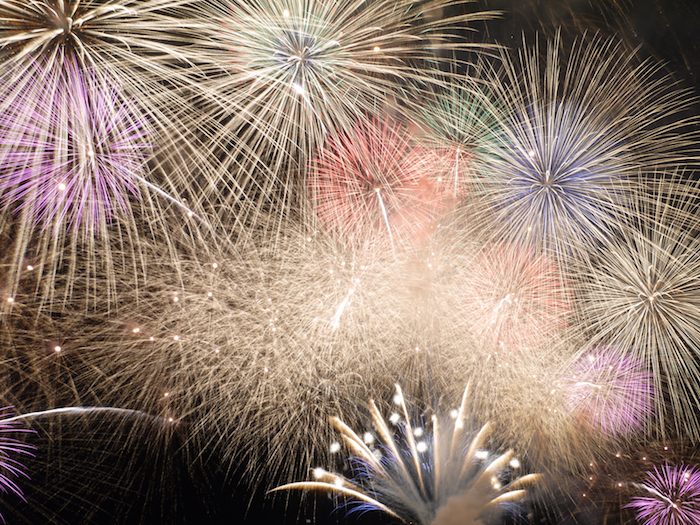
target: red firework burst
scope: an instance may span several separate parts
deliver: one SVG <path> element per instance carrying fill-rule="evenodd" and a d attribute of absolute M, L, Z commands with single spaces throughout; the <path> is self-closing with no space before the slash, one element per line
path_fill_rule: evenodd
<path fill-rule="evenodd" d="M 529 249 L 509 244 L 499 244 L 483 250 L 476 258 L 467 289 L 468 314 L 472 324 L 472 331 L 482 342 L 495 344 L 507 350 L 539 347 L 565 326 L 570 310 L 570 298 L 556 264 L 544 255 L 534 253 Z"/>
<path fill-rule="evenodd" d="M 444 182 L 450 166 L 438 152 L 416 144 L 406 127 L 394 121 L 374 118 L 357 123 L 352 130 L 329 139 L 320 154 L 312 163 L 310 181 L 311 198 L 318 217 L 327 228 L 347 240 L 364 240 L 375 235 L 387 235 L 392 243 L 403 241 L 417 242 L 431 232 L 438 220 L 453 203 L 452 197 Z"/>

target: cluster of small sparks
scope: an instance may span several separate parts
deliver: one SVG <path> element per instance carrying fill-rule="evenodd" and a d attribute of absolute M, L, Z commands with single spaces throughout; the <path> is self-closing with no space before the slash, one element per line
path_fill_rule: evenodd
<path fill-rule="evenodd" d="M 3 349 L 0 393 L 28 411 L 95 404 L 186 428 L 192 445 L 245 463 L 251 485 L 276 485 L 336 457 L 342 447 L 326 424 L 329 418 L 350 453 L 350 477 L 315 468 L 315 481 L 281 485 L 281 489 L 323 490 L 349 497 L 407 523 L 450 524 L 456 512 L 477 524 L 484 512 L 525 497 L 524 488 L 539 476 L 517 476 L 521 463 L 509 452 L 490 460 L 486 438 L 515 447 L 536 471 L 580 473 L 623 445 L 667 437 L 700 440 L 700 186 L 692 181 L 700 147 L 692 97 L 657 62 L 642 59 L 615 39 L 586 35 L 570 43 L 560 34 L 510 50 L 465 39 L 464 30 L 498 16 L 454 1 L 372 0 L 0 0 L 0 343 Z M 697 467 L 662 465 L 650 472 L 629 505 L 642 525 L 682 525 L 700 519 Z M 385 419 L 375 402 L 369 403 L 374 429 L 361 436 L 350 428 L 362 420 L 361 401 L 387 391 L 397 382 L 432 399 L 459 395 L 464 384 L 472 384 L 470 415 L 466 393 L 448 419 L 433 414 L 428 425 L 413 425 L 399 387 L 395 399 L 399 411 Z M 10 438 L 0 444 L 0 487 L 19 496 L 20 458 L 32 449 Z M 472 433 L 472 418 L 490 422 Z"/>

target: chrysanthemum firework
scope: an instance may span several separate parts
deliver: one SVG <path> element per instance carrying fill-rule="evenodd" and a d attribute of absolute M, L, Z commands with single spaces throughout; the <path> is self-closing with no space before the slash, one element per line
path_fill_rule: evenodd
<path fill-rule="evenodd" d="M 379 234 L 389 239 L 392 245 L 399 241 L 416 241 L 436 226 L 436 221 L 449 205 L 449 195 L 446 190 L 447 163 L 437 152 L 416 144 L 404 126 L 390 120 L 371 119 L 354 124 L 352 129 L 330 139 L 312 165 L 309 186 L 312 202 L 322 225 L 337 233 L 340 239 L 366 241 Z"/>
<path fill-rule="evenodd" d="M 1 0 L 0 5 L 0 90 L 3 100 L 2 109 L 20 105 L 25 107 L 15 109 L 18 118 L 31 119 L 31 112 L 36 108 L 43 108 L 59 84 L 77 69 L 80 75 L 90 74 L 96 79 L 85 93 L 89 98 L 102 83 L 108 83 L 107 92 L 94 96 L 115 99 L 113 120 L 122 111 L 125 103 L 158 133 L 158 145 L 164 148 L 175 141 L 182 150 L 187 142 L 188 131 L 177 116 L 192 108 L 186 103 L 185 88 L 194 84 L 190 76 L 195 52 L 189 53 L 197 34 L 195 24 L 186 17 L 185 7 L 191 0 L 36 0 L 29 2 L 22 0 Z M 170 182 L 177 180 L 178 175 L 171 165 L 168 172 Z"/>
<path fill-rule="evenodd" d="M 449 164 L 447 173 L 444 178 L 447 187 L 455 199 L 463 197 L 479 171 L 484 169 L 485 157 L 497 138 L 498 124 L 494 111 L 483 86 L 479 86 L 472 78 L 466 76 L 462 78 L 452 78 L 447 81 L 447 87 L 439 86 L 435 88 L 436 92 L 416 117 L 423 132 L 423 140 L 445 156 Z M 469 75 L 480 76 L 482 72 L 480 68 L 469 69 Z"/>
<path fill-rule="evenodd" d="M 7 278 L 16 290 L 27 265 L 34 266 L 45 283 L 43 295 L 48 298 L 58 273 L 70 276 L 80 272 L 110 273 L 113 257 L 126 256 L 139 266 L 139 239 L 161 235 L 171 239 L 177 236 L 165 224 L 169 207 L 176 211 L 170 219 L 185 222 L 194 214 L 181 197 L 191 191 L 188 163 L 170 161 L 189 149 L 189 134 L 178 115 L 187 109 L 183 89 L 190 84 L 183 25 L 175 16 L 184 2 L 177 0 L 118 1 L 82 0 L 4 0 L 0 2 L 0 126 L 3 137 L 2 144 L 0 234 L 11 239 L 5 255 L 9 254 Z"/>
<path fill-rule="evenodd" d="M 636 357 L 623 355 L 613 348 L 600 348 L 580 357 L 573 365 L 567 383 L 564 387 L 568 405 L 573 415 L 594 430 L 602 432 L 611 437 L 621 436 L 637 430 L 643 429 L 653 412 L 654 397 L 652 376 Z"/>
<path fill-rule="evenodd" d="M 697 216 L 698 191 L 697 184 L 680 178 L 662 177 L 660 181 L 648 180 L 649 195 L 639 195 L 631 209 L 636 220 L 602 245 L 584 266 L 577 269 L 581 276 L 580 326 L 589 336 L 591 346 L 608 345 L 616 347 L 623 356 L 633 356 L 653 374 L 658 423 L 672 422 L 672 428 L 687 437 L 700 435 L 697 406 L 700 383 L 700 357 L 696 349 L 700 346 L 700 245 L 696 236 L 699 225 Z M 662 425 L 662 431 L 672 429 Z"/>
<path fill-rule="evenodd" d="M 666 464 L 648 472 L 644 482 L 635 485 L 646 495 L 633 498 L 627 506 L 635 511 L 638 521 L 644 525 L 686 525 L 700 523 L 700 469 L 694 466 L 682 465 L 678 466 Z"/>
<path fill-rule="evenodd" d="M 312 154 L 327 138 L 351 129 L 358 120 L 386 109 L 399 110 L 398 99 L 410 104 L 405 94 L 409 85 L 430 82 L 429 65 L 435 62 L 440 51 L 485 46 L 467 42 L 453 30 L 495 16 L 491 12 L 467 12 L 463 5 L 453 16 L 434 16 L 453 3 L 449 0 L 426 2 L 384 0 L 357 2 L 353 0 L 288 2 L 283 0 L 222 0 L 201 5 L 196 12 L 209 26 L 210 38 L 202 52 L 209 55 L 207 91 L 212 97 L 209 116 L 221 123 L 221 129 L 213 135 L 212 142 L 227 151 L 222 173 L 232 173 L 230 162 L 259 165 L 253 174 L 250 169 L 236 169 L 230 184 L 236 194 L 264 200 L 273 196 L 284 204 L 295 198 L 292 175 L 299 169 L 303 170 Z"/>
<path fill-rule="evenodd" d="M 501 69 L 489 72 L 489 93 L 493 100 L 492 108 L 498 123 L 498 142 L 487 152 L 488 166 L 480 174 L 475 195 L 489 212 L 487 229 L 498 239 L 528 241 L 535 246 L 549 250 L 562 259 L 585 242 L 586 249 L 609 236 L 615 225 L 628 215 L 628 187 L 639 172 L 690 162 L 697 153 L 696 137 L 684 114 L 693 99 L 654 61 L 642 61 L 615 41 L 597 37 L 580 39 L 568 50 L 558 36 L 543 46 L 537 44 L 513 54 L 503 53 Z"/>
<path fill-rule="evenodd" d="M 5 207 L 23 209 L 39 229 L 48 229 L 64 223 L 66 229 L 82 230 L 82 236 L 102 236 L 115 215 L 130 214 L 129 198 L 138 197 L 139 188 L 146 184 L 148 149 L 146 125 L 116 92 L 115 88 L 88 72 L 80 72 L 78 64 L 66 65 L 63 74 L 53 77 L 54 85 L 38 84 L 26 87 L 26 94 L 15 100 L 15 104 L 0 114 L 0 132 L 2 139 L 0 146 L 0 201 Z"/>
<path fill-rule="evenodd" d="M 398 405 L 396 412 L 385 418 L 374 401 L 370 401 L 369 408 L 375 432 L 367 432 L 361 437 L 339 418 L 332 418 L 332 423 L 351 455 L 350 463 L 353 474 L 351 478 L 319 468 L 313 470 L 315 481 L 286 484 L 274 490 L 320 490 L 349 498 L 360 504 L 362 510 L 377 510 L 403 522 L 424 525 L 444 525 L 455 523 L 476 524 L 489 514 L 496 514 L 503 511 L 506 504 L 523 500 L 526 495 L 525 487 L 538 479 L 538 475 L 519 476 L 520 463 L 510 451 L 492 458 L 486 447 L 490 431 L 488 423 L 476 432 L 470 427 L 471 419 L 467 408 L 468 388 L 464 393 L 459 409 L 453 409 L 449 418 L 432 415 L 427 429 L 424 422 L 413 423 L 399 386 L 393 401 Z"/>

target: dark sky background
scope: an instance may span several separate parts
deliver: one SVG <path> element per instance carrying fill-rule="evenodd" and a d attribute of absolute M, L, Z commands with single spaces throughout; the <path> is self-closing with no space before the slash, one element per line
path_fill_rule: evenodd
<path fill-rule="evenodd" d="M 215 450 L 210 457 L 195 458 L 185 455 L 177 428 L 171 436 L 161 436 L 149 422 L 136 423 L 130 428 L 110 423 L 109 417 L 101 416 L 76 426 L 74 419 L 69 425 L 58 417 L 38 426 L 36 458 L 28 462 L 32 480 L 23 483 L 28 503 L 3 502 L 3 512 L 8 523 L 99 523 L 248 524 L 337 523 L 368 524 L 391 523 L 377 514 L 347 518 L 342 510 L 334 510 L 334 503 L 324 496 L 308 499 L 304 504 L 294 497 L 289 501 L 270 499 L 252 492 L 240 470 L 223 468 Z M 700 3 L 696 0 L 481 0 L 475 5 L 506 11 L 503 18 L 489 23 L 479 38 L 490 38 L 506 45 L 517 45 L 523 32 L 530 35 L 537 31 L 552 33 L 560 25 L 571 35 L 586 29 L 619 36 L 632 45 L 641 47 L 643 53 L 664 61 L 679 80 L 700 93 L 700 55 L 698 51 L 698 28 Z M 587 508 L 573 518 L 564 510 L 560 516 L 552 517 L 540 508 L 534 520 L 539 523 L 592 525 L 602 523 L 599 509 Z M 564 498 L 554 498 L 551 511 L 568 508 Z"/>

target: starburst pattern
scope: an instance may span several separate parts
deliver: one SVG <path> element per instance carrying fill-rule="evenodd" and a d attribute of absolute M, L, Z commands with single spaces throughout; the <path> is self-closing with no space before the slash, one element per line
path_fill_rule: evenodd
<path fill-rule="evenodd" d="M 422 127 L 425 141 L 444 155 L 449 165 L 445 177 L 445 184 L 455 198 L 462 198 L 467 194 L 469 186 L 473 184 L 479 172 L 486 169 L 485 163 L 490 149 L 494 147 L 498 139 L 498 123 L 491 102 L 485 93 L 485 87 L 477 85 L 469 75 L 459 79 L 451 79 L 445 87 L 436 89 L 436 93 L 425 107 L 421 109 L 418 119 Z M 477 76 L 482 72 L 477 69 L 470 74 Z"/>
<path fill-rule="evenodd" d="M 194 138 L 180 118 L 191 106 L 186 90 L 194 84 L 190 76 L 191 59 L 188 42 L 197 34 L 193 24 L 182 24 L 184 0 L 118 0 L 106 2 L 99 0 L 1 0 L 0 5 L 0 127 L 3 136 L 0 153 L 3 163 L 0 173 L 0 234 L 9 239 L 3 263 L 9 265 L 8 276 L 13 295 L 20 288 L 28 264 L 43 282 L 37 291 L 47 303 L 54 301 L 53 287 L 60 278 L 72 279 L 79 273 L 112 275 L 114 258 L 131 257 L 135 271 L 142 265 L 143 241 L 163 236 L 172 244 L 188 227 L 176 233 L 164 225 L 170 219 L 186 222 L 196 214 L 185 202 L 185 195 L 192 190 L 191 171 Z M 112 281 L 110 293 L 115 295 L 116 283 Z"/>
<path fill-rule="evenodd" d="M 138 197 L 139 187 L 144 186 L 149 148 L 144 121 L 115 93 L 116 89 L 99 81 L 93 74 L 81 72 L 77 64 L 73 64 L 56 77 L 53 85 L 39 85 L 27 88 L 27 93 L 15 102 L 14 107 L 0 114 L 0 133 L 3 137 L 0 146 L 0 198 L 5 206 L 23 209 L 42 227 L 49 227 L 56 221 L 77 229 L 82 228 L 85 235 L 105 235 L 108 224 L 115 214 L 131 214 L 129 199 Z M 26 113 L 26 107 L 35 104 L 31 113 Z"/>
<path fill-rule="evenodd" d="M 659 183 L 649 179 L 646 185 L 651 195 L 642 193 L 633 207 L 635 223 L 604 244 L 580 270 L 582 299 L 580 306 L 583 314 L 580 321 L 583 330 L 590 335 L 592 345 L 613 345 L 625 356 L 633 356 L 653 374 L 655 392 L 666 394 L 657 396 L 657 415 L 662 422 L 669 412 L 672 417 L 675 430 L 696 436 L 700 433 L 697 411 L 686 408 L 698 405 L 698 389 L 700 385 L 700 365 L 696 349 L 700 343 L 700 292 L 698 277 L 700 273 L 700 247 L 695 236 L 698 226 L 696 206 L 698 193 L 696 184 L 674 178 L 663 177 Z"/>
<path fill-rule="evenodd" d="M 636 486 L 644 491 L 647 495 L 633 498 L 628 507 L 634 509 L 638 520 L 644 525 L 685 525 L 700 523 L 700 470 L 696 467 L 685 465 L 677 466 L 666 464 L 647 473 L 646 480 Z"/>
<path fill-rule="evenodd" d="M 337 139 L 331 139 L 314 162 L 310 179 L 310 191 L 316 212 L 322 223 L 343 239 L 367 239 L 378 232 L 386 236 L 393 245 L 395 238 L 413 240 L 425 235 L 448 206 L 448 199 L 445 194 L 445 180 L 446 166 L 442 158 L 435 152 L 415 144 L 405 128 L 396 122 L 375 120 L 357 123 L 352 131 Z"/>
<path fill-rule="evenodd" d="M 561 261 L 573 250 L 590 246 L 609 236 L 613 230 L 628 214 L 629 187 L 639 172 L 669 167 L 692 160 L 696 137 L 683 113 L 691 103 L 690 97 L 652 61 L 642 61 L 614 40 L 584 37 L 564 52 L 562 41 L 558 36 L 543 46 L 537 44 L 520 51 L 517 57 L 503 54 L 503 67 L 488 74 L 492 111 L 499 127 L 498 142 L 489 152 L 488 167 L 479 176 L 477 196 L 491 213 L 490 228 L 495 238 L 525 241 L 554 253 Z"/>
<path fill-rule="evenodd" d="M 427 525 L 480 523 L 509 511 L 529 515 L 524 487 L 539 476 L 518 476 L 523 466 L 504 445 L 523 451 L 522 464 L 551 475 L 552 485 L 601 487 L 614 471 L 617 490 L 635 487 L 644 493 L 631 504 L 643 525 L 678 525 L 697 520 L 697 467 L 658 466 L 641 485 L 620 483 L 626 464 L 656 464 L 676 439 L 692 444 L 700 438 L 700 187 L 692 171 L 698 167 L 700 135 L 693 98 L 655 61 L 601 36 L 561 36 L 507 49 L 471 40 L 494 15 L 468 0 L 0 0 L 0 388 L 10 403 L 25 407 L 23 415 L 0 414 L 0 491 L 16 500 L 30 447 L 22 445 L 20 421 L 59 416 L 62 422 L 100 413 L 97 431 L 126 418 L 146 423 L 165 437 L 183 437 L 186 453 L 218 459 L 239 471 L 251 491 L 283 484 L 279 490 L 318 490 L 340 496 L 352 511 L 379 510 L 394 520 Z M 392 391 L 397 377 L 430 408 L 410 414 L 399 387 L 392 408 L 370 402 L 371 428 L 361 428 L 363 399 Z M 565 6 L 525 0 L 517 5 L 569 26 L 587 22 Z M 41 513 L 75 487 L 96 487 L 74 480 L 32 507 Z M 624 12 L 629 0 L 589 1 L 590 12 Z M 465 382 L 475 387 L 458 409 L 444 411 L 446 398 L 458 400 Z M 336 471 L 313 470 L 315 481 L 287 483 L 332 460 Z M 139 454 L 165 451 L 150 435 L 139 444 Z M 92 455 L 68 469 L 80 477 Z M 587 482 L 560 483 L 586 471 Z M 85 508 L 102 504 L 77 493 Z M 590 491 L 563 500 L 591 500 Z"/>
<path fill-rule="evenodd" d="M 622 355 L 612 347 L 594 350 L 578 359 L 572 367 L 569 379 L 565 388 L 568 395 L 568 405 L 572 413 L 595 430 L 600 431 L 612 437 L 623 435 L 642 429 L 652 413 L 654 395 L 651 375 L 635 357 Z"/>

